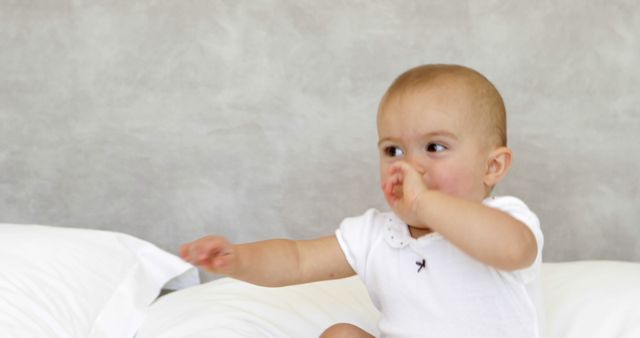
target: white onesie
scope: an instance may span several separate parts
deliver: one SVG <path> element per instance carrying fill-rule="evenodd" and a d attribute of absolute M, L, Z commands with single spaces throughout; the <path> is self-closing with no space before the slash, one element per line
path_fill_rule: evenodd
<path fill-rule="evenodd" d="M 538 219 L 521 200 L 514 197 L 489 197 L 482 202 L 486 205 L 504 211 L 525 224 L 531 229 L 537 241 L 538 253 L 535 262 L 525 269 L 508 272 L 502 271 L 477 261 L 466 254 L 436 232 L 416 239 L 411 238 L 407 225 L 393 213 L 384 213 L 370 208 L 363 216 L 344 219 L 336 233 L 339 243 L 349 263 L 366 285 L 372 301 L 381 313 L 379 327 L 382 337 L 412 337 L 539 338 L 539 315 L 541 306 L 538 284 L 543 238 Z"/>

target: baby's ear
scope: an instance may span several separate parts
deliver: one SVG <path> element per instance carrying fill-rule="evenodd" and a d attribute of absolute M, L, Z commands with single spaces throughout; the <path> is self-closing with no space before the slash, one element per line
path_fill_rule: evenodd
<path fill-rule="evenodd" d="M 491 187 L 495 186 L 507 173 L 511 166 L 512 160 L 512 153 L 510 149 L 506 147 L 499 147 L 491 152 L 487 160 L 487 165 L 485 174 L 484 178 L 484 182 L 486 186 Z"/>

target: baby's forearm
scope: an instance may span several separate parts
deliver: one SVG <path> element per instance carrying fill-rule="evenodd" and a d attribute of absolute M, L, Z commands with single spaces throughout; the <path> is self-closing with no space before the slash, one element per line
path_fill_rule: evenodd
<path fill-rule="evenodd" d="M 273 240 L 237 245 L 234 250 L 236 256 L 234 269 L 230 272 L 229 276 L 263 286 L 282 286 L 305 283 L 323 280 L 342 278 L 354 275 L 355 273 L 344 256 L 335 235 L 310 240 Z"/>
<path fill-rule="evenodd" d="M 526 267 L 533 263 L 537 253 L 537 244 L 531 230 L 525 225 L 511 216 L 501 211 L 476 202 L 460 199 L 441 192 L 430 190 L 421 195 L 418 202 L 417 211 L 418 217 L 423 223 L 428 225 L 466 253 L 484 263 L 503 270 L 514 270 Z"/>
<path fill-rule="evenodd" d="M 294 241 L 282 239 L 271 240 L 235 245 L 234 251 L 236 256 L 235 267 L 228 276 L 255 284 L 265 286 L 282 286 L 300 283 L 300 256 Z"/>

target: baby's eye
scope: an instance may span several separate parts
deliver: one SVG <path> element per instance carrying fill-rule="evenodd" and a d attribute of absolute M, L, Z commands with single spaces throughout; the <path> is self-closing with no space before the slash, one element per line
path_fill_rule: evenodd
<path fill-rule="evenodd" d="M 403 155 L 405 153 L 404 152 L 401 148 L 394 146 L 389 146 L 384 148 L 384 152 L 387 156 L 392 157 L 398 157 Z"/>
<path fill-rule="evenodd" d="M 426 150 L 429 152 L 441 152 L 447 150 L 447 147 L 441 144 L 437 143 L 430 143 L 426 146 Z"/>

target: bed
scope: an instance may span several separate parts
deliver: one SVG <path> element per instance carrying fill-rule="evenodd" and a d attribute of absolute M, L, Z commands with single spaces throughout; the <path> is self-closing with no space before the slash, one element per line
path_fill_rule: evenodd
<path fill-rule="evenodd" d="M 370 302 L 365 289 L 357 277 L 279 288 L 263 288 L 228 278 L 224 278 L 201 284 L 195 269 L 175 256 L 144 240 L 116 232 L 31 225 L 0 224 L 0 332 L 2 337 L 164 338 L 175 337 L 316 337 L 326 327 L 337 322 L 351 322 L 375 334 L 378 314 Z M 605 337 L 640 338 L 640 263 L 612 261 L 580 261 L 543 264 L 542 275 L 546 317 L 546 331 L 549 338 Z M 162 290 L 177 290 L 160 297 Z"/>
<path fill-rule="evenodd" d="M 139 331 L 138 338 L 202 337 L 317 337 L 323 329 L 337 322 L 351 322 L 376 335 L 377 312 L 370 302 L 364 286 L 356 276 L 346 279 L 279 288 L 265 288 L 226 278 L 170 294 L 160 299 L 151 306 L 148 318 Z M 544 263 L 542 272 L 547 338 L 640 338 L 640 264 L 609 261 L 583 261 L 560 263 Z"/>

